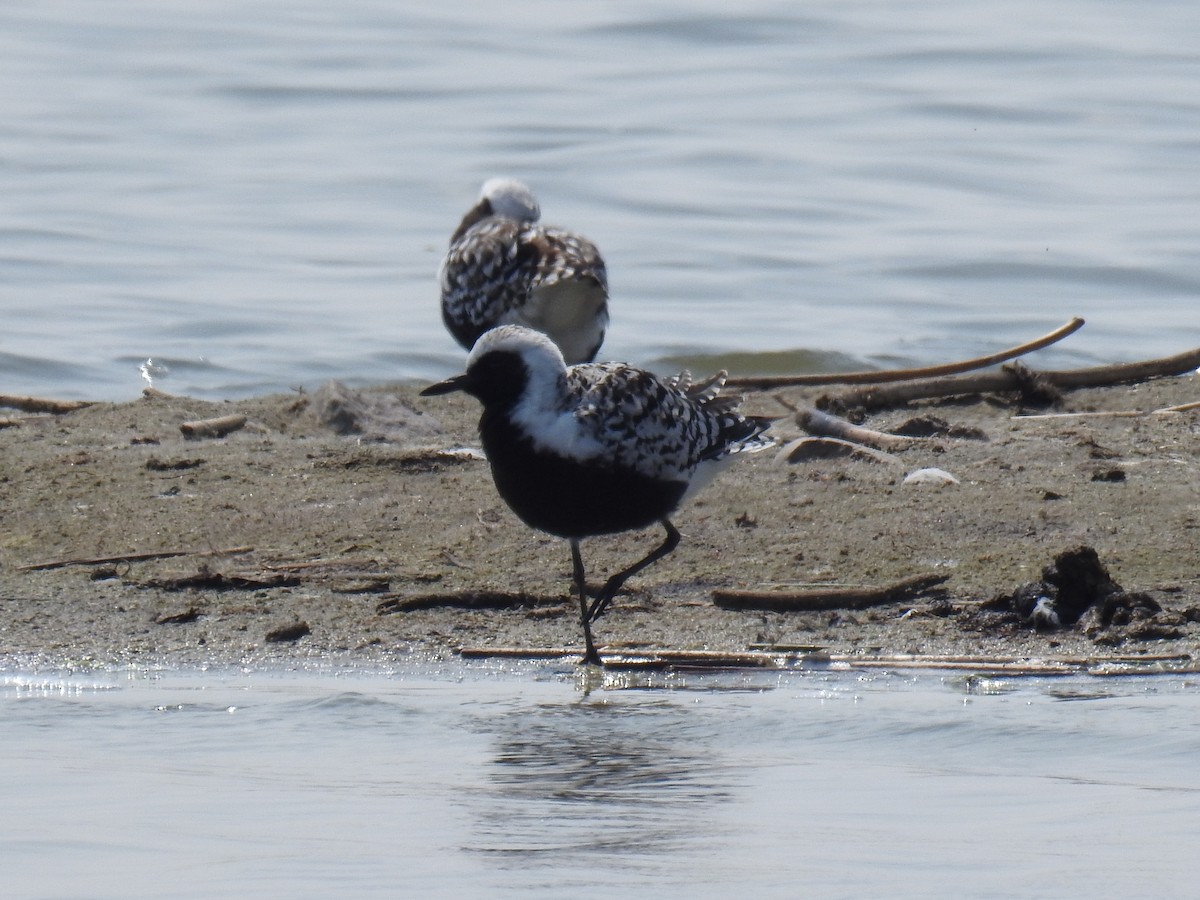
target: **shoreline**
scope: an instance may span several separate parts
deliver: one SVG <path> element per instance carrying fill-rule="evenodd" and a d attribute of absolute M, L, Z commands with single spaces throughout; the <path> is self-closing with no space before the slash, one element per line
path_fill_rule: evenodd
<path fill-rule="evenodd" d="M 500 501 L 475 447 L 478 407 L 466 398 L 418 398 L 412 385 L 353 390 L 330 384 L 313 394 L 274 395 L 220 403 L 152 392 L 127 403 L 96 403 L 65 414 L 3 415 L 16 423 L 0 429 L 0 490 L 5 524 L 0 535 L 0 666 L 24 660 L 40 667 L 303 665 L 392 669 L 455 660 L 460 650 L 574 648 L 581 645 L 566 543 L 525 528 Z M 853 457 L 787 462 L 771 450 L 741 460 L 673 518 L 684 538 L 676 552 L 636 577 L 594 627 L 602 655 L 690 650 L 732 655 L 798 646 L 848 662 L 892 658 L 1046 661 L 1176 658 L 1172 671 L 1191 664 L 1200 638 L 1200 413 L 1125 415 L 1195 401 L 1196 375 L 1070 392 L 1048 418 L 1013 418 L 1020 410 L 1000 398 L 919 402 L 871 413 L 862 424 L 889 432 L 918 417 L 942 419 L 954 430 L 890 452 L 895 462 Z M 1104 622 L 1092 615 L 1064 628 L 1041 630 L 995 601 L 1034 581 L 1058 554 L 1090 546 L 1114 583 L 1150 600 Z M 864 608 L 790 612 L 724 609 L 714 603 L 713 590 L 785 591 L 816 586 L 879 587 L 928 573 L 947 575 L 942 595 Z M 654 535 L 634 533 L 585 541 L 584 556 L 595 579 L 639 555 Z M 770 392 L 753 392 L 743 408 L 760 415 L 787 415 Z M 957 484 L 903 484 L 905 474 L 926 467 L 947 471 Z M 188 437 L 181 425 L 242 421 L 222 434 Z M 811 403 L 818 389 L 776 390 L 792 405 Z M 790 415 L 775 428 L 781 445 L 803 434 Z"/>

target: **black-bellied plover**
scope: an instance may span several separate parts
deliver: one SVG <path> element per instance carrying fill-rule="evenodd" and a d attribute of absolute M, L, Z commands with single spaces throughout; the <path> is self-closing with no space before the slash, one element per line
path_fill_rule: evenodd
<path fill-rule="evenodd" d="M 600 348 L 608 322 L 606 266 L 595 245 L 576 233 L 539 224 L 540 208 L 529 186 L 510 178 L 494 178 L 484 183 L 477 202 L 466 214 L 452 237 L 439 274 L 443 320 L 453 337 L 468 351 L 485 331 L 503 324 L 521 324 L 550 335 L 568 363 L 592 361 Z"/>
<path fill-rule="evenodd" d="M 503 326 L 483 334 L 469 355 L 465 373 L 423 389 L 423 396 L 465 391 L 481 401 L 483 410 L 478 429 L 499 495 L 527 525 L 569 540 L 586 649 L 584 662 L 600 664 L 590 628 L 628 578 L 674 550 L 681 536 L 668 517 L 737 453 L 770 447 L 771 441 L 762 435 L 771 420 L 739 414 L 735 398 L 717 396 L 726 379 L 724 372 L 695 385 L 687 373 L 665 379 L 622 363 L 584 364 L 567 367 L 559 349 L 545 335 L 520 326 Z M 666 531 L 665 541 L 642 559 L 610 577 L 590 602 L 579 545 L 582 538 L 648 527 L 658 521 Z"/>

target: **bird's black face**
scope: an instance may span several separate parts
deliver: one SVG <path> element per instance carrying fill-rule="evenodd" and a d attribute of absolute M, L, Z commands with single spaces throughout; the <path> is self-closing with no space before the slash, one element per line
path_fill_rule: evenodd
<path fill-rule="evenodd" d="M 501 409 L 515 405 L 524 390 L 528 377 L 526 365 L 518 353 L 507 350 L 496 350 L 485 354 L 473 362 L 465 373 L 427 387 L 420 392 L 422 396 L 433 396 L 459 391 L 463 391 L 475 397 L 488 408 Z"/>

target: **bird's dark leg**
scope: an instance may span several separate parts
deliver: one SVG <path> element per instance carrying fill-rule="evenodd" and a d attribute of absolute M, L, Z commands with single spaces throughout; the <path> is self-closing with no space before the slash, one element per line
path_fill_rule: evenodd
<path fill-rule="evenodd" d="M 666 538 L 661 545 L 645 557 L 627 568 L 611 576 L 595 600 L 585 614 L 585 622 L 591 622 L 603 613 L 627 579 L 672 552 L 680 542 L 681 536 L 679 532 L 668 519 L 664 518 L 659 521 L 666 530 Z"/>
<path fill-rule="evenodd" d="M 582 663 L 587 664 L 602 665 L 601 660 L 595 648 L 591 632 L 587 591 L 585 579 L 585 572 L 580 552 L 578 539 L 573 538 L 569 540 L 572 556 L 574 584 L 579 596 L 581 619 L 585 642 L 585 655 Z"/>

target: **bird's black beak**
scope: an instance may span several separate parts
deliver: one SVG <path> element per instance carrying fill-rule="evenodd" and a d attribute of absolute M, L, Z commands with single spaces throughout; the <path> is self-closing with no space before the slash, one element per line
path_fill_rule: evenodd
<path fill-rule="evenodd" d="M 431 385 L 420 391 L 420 396 L 433 396 L 446 394 L 466 389 L 467 381 L 467 375 L 464 373 Z"/>

